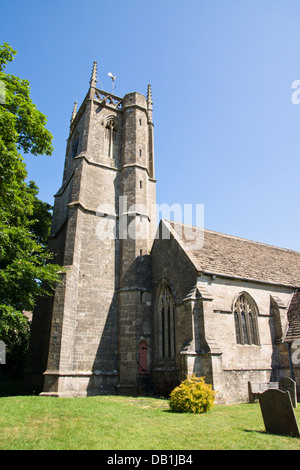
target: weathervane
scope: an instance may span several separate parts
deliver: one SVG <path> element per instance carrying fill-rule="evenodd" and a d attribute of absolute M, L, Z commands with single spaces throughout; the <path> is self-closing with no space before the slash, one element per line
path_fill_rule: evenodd
<path fill-rule="evenodd" d="M 114 89 L 114 83 L 116 78 L 116 74 L 114 77 L 113 75 L 110 71 L 108 74 L 109 78 L 110 76 L 112 80 L 112 93 Z"/>

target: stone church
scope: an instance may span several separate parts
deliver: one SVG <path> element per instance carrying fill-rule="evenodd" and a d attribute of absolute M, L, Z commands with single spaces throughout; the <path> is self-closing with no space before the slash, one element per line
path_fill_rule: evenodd
<path fill-rule="evenodd" d="M 277 381 L 283 376 L 294 376 L 300 386 L 299 364 L 292 362 L 294 341 L 300 338 L 300 253 L 167 220 L 162 220 L 157 229 L 154 160 L 152 97 L 150 84 L 146 97 L 136 92 L 130 93 L 121 98 L 97 88 L 97 65 L 95 61 L 87 94 L 78 110 L 75 102 L 70 126 L 62 184 L 55 196 L 52 227 L 49 242 L 55 262 L 62 265 L 61 279 L 52 298 L 41 299 L 34 313 L 28 359 L 27 376 L 34 390 L 45 395 L 67 397 L 103 394 L 168 394 L 187 374 L 196 373 L 214 386 L 219 403 L 248 401 L 248 381 L 259 382 Z"/>

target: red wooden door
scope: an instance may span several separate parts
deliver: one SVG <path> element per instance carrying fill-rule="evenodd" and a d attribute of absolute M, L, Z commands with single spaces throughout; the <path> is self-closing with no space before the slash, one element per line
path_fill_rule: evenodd
<path fill-rule="evenodd" d="M 138 370 L 139 374 L 146 374 L 148 373 L 147 366 L 147 353 L 148 347 L 146 342 L 144 341 L 142 341 L 139 345 L 139 353 Z"/>

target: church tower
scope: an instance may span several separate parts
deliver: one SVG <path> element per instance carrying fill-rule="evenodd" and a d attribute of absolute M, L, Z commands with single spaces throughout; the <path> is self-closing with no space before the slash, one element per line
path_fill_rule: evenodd
<path fill-rule="evenodd" d="M 97 64 L 94 62 L 88 93 L 79 108 L 74 104 L 67 144 L 62 185 L 55 197 L 52 226 L 49 244 L 55 256 L 54 261 L 62 265 L 61 280 L 52 299 L 42 300 L 34 313 L 28 364 L 29 371 L 36 376 L 44 376 L 43 395 L 80 396 L 107 393 L 133 393 L 138 389 L 148 366 L 151 347 L 151 265 L 149 252 L 151 248 L 156 228 L 152 108 L 151 88 L 148 84 L 147 97 L 135 92 L 127 94 L 121 98 L 97 88 Z M 139 359 L 141 344 L 144 352 L 142 369 Z"/>

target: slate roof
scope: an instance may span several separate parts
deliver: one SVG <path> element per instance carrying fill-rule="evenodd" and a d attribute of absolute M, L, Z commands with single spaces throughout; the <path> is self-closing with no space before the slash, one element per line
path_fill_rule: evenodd
<path fill-rule="evenodd" d="M 300 289 L 297 289 L 293 296 L 287 313 L 288 319 L 288 323 L 289 323 L 287 332 L 284 341 L 287 342 L 292 342 L 295 340 L 300 339 Z"/>
<path fill-rule="evenodd" d="M 194 264 L 198 272 L 219 275 L 225 277 L 235 278 L 293 287 L 300 287 L 300 252 L 273 246 L 200 228 L 185 225 L 180 223 L 168 221 L 163 221 L 169 228 L 182 247 Z M 190 240 L 191 236 L 190 230 L 195 230 L 196 240 Z"/>

